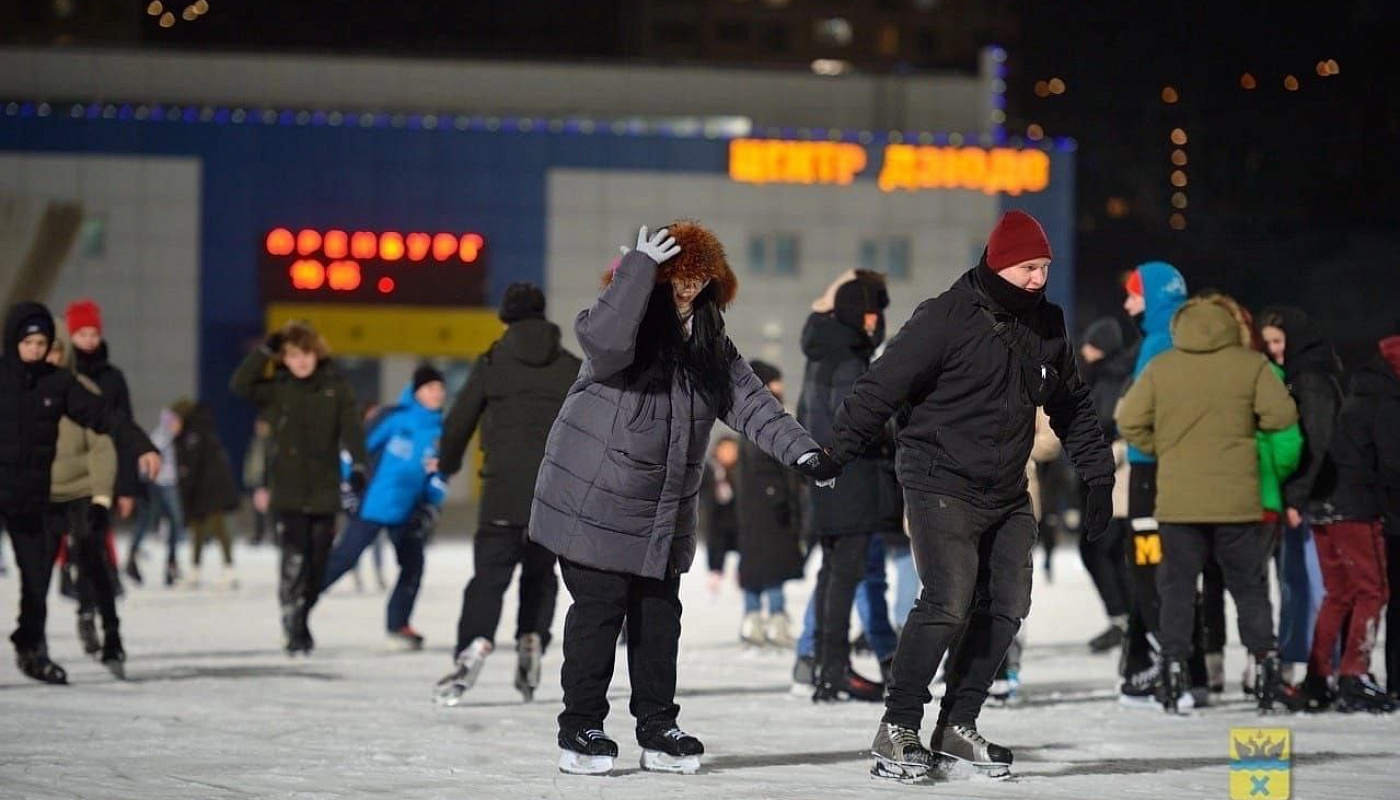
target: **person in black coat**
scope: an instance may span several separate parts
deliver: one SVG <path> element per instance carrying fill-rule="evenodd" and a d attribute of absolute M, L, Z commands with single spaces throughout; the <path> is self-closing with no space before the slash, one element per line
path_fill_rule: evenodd
<path fill-rule="evenodd" d="M 783 588 L 785 582 L 802 578 L 804 559 L 802 537 L 805 497 L 803 482 L 793 471 L 772 458 L 751 442 L 745 441 L 741 443 L 737 471 L 735 508 L 738 520 L 739 582 L 744 594 L 745 617 L 740 636 L 747 641 L 785 649 L 794 645 L 791 622 L 786 610 Z M 754 372 L 781 403 L 784 391 L 781 371 L 769 364 L 756 360 L 750 363 Z"/>
<path fill-rule="evenodd" d="M 181 399 L 170 407 L 180 419 L 180 428 L 174 440 L 180 496 L 188 527 L 193 534 L 192 548 L 192 570 L 189 581 L 192 586 L 199 586 L 202 551 L 207 541 L 216 538 L 222 551 L 225 588 L 236 588 L 238 583 L 233 567 L 232 537 L 226 522 L 226 515 L 239 507 L 240 499 L 228 456 L 218 436 L 216 423 L 211 409 L 207 404 Z"/>
<path fill-rule="evenodd" d="M 0 356 L 0 522 L 10 533 L 21 576 L 20 625 L 10 638 L 16 649 L 18 666 L 27 676 L 47 683 L 67 683 L 66 672 L 49 658 L 45 633 L 46 603 L 56 544 L 46 530 L 44 516 L 49 504 L 53 462 L 59 422 L 64 415 L 86 428 L 111 435 L 118 449 L 137 453 L 140 470 L 153 478 L 161 462 L 149 440 L 138 427 L 80 384 L 73 372 L 48 364 L 45 359 L 55 337 L 55 322 L 49 310 L 39 303 L 22 302 L 11 308 L 4 325 L 4 349 Z"/>
<path fill-rule="evenodd" d="M 546 298 L 533 283 L 517 282 L 506 288 L 498 316 L 508 326 L 504 335 L 477 362 L 443 424 L 439 470 L 448 477 L 462 470 L 468 443 L 479 426 L 483 456 L 479 527 L 473 541 L 475 573 L 464 589 L 454 654 L 455 670 L 440 682 L 439 702 L 453 706 L 474 682 L 486 656 L 493 650 L 504 594 L 518 565 L 521 569 L 517 623 L 514 638 L 517 644 L 517 688 L 528 696 L 538 684 L 539 662 L 550 642 L 558 589 L 554 555 L 546 548 L 527 540 L 535 482 L 544 454 L 547 433 L 580 369 L 581 359 L 561 346 L 561 330 L 545 318 Z"/>
<path fill-rule="evenodd" d="M 1134 363 L 1125 347 L 1122 327 L 1115 318 L 1105 317 L 1095 321 L 1086 328 L 1079 352 L 1082 378 L 1089 390 L 1097 417 L 1107 441 L 1112 443 L 1120 439 L 1114 419 L 1115 406 L 1123 393 Z M 1128 616 L 1129 579 L 1124 547 L 1129 535 L 1127 518 L 1115 515 L 1107 532 L 1095 541 L 1084 535 L 1080 537 L 1081 558 L 1094 583 L 1109 619 L 1109 627 L 1088 643 L 1092 652 L 1104 652 L 1120 646 L 1127 630 Z"/>
<path fill-rule="evenodd" d="M 1354 376 L 1351 395 L 1340 409 L 1328 455 L 1336 471 L 1336 481 L 1327 510 L 1328 518 L 1312 526 L 1327 592 L 1318 615 L 1304 688 L 1313 704 L 1324 705 L 1335 699 L 1338 710 L 1393 712 L 1400 673 L 1400 637 L 1393 633 L 1400 621 L 1394 601 L 1388 604 L 1386 661 L 1389 693 L 1379 687 L 1371 676 L 1370 656 L 1391 589 L 1399 578 L 1396 539 L 1400 534 L 1400 415 L 1400 335 L 1380 341 L 1378 354 Z M 1336 698 L 1328 685 L 1328 677 L 1337 675 Z M 1340 640 L 1341 659 L 1332 664 Z"/>
<path fill-rule="evenodd" d="M 1280 587 L 1278 647 L 1281 663 L 1300 664 L 1309 662 L 1313 637 L 1326 588 L 1321 575 L 1308 567 L 1317 550 L 1313 526 L 1330 520 L 1330 497 L 1338 478 L 1329 452 L 1338 413 L 1342 404 L 1342 365 L 1334 350 L 1305 312 L 1293 307 L 1279 306 L 1265 309 L 1259 319 L 1261 337 L 1270 358 L 1284 370 L 1284 379 L 1298 409 L 1304 449 L 1297 469 L 1283 484 L 1284 525 L 1277 558 Z"/>
<path fill-rule="evenodd" d="M 881 465 L 878 444 L 866 449 L 846 465 L 841 479 L 831 491 L 812 493 L 812 535 L 822 548 L 822 562 L 814 594 L 815 607 L 816 679 L 813 700 L 820 703 L 850 698 L 876 702 L 883 697 L 884 686 L 854 673 L 850 665 L 849 617 L 857 589 L 867 570 L 868 556 L 880 508 Z M 807 364 L 796 419 L 820 441 L 832 441 L 837 410 L 869 368 L 871 359 L 884 337 L 884 312 L 889 300 L 882 274 L 859 270 L 836 289 L 831 310 L 823 311 L 815 305 L 803 328 L 802 345 Z"/>
<path fill-rule="evenodd" d="M 876 774 L 915 778 L 929 773 L 933 756 L 919 744 L 918 732 L 937 665 L 960 630 L 963 638 L 947 670 L 948 686 L 930 748 L 957 760 L 1009 769 L 1012 753 L 977 733 L 976 721 L 998 668 L 1029 610 L 1036 526 L 1027 492 L 1026 465 L 1030 456 L 1037 407 L 1044 407 L 1086 490 L 1085 534 L 1096 538 L 1107 529 L 1111 517 L 1115 464 L 1087 387 L 1080 379 L 1061 310 L 1043 296 L 1052 252 L 1040 224 L 1024 212 L 1010 211 L 997 223 L 981 261 L 939 297 L 923 302 L 842 404 L 836 416 L 831 456 L 839 465 L 851 464 L 863 455 L 905 403 L 913 410 L 899 435 L 898 466 L 923 590 L 901 633 L 884 718 L 872 747 Z"/>
<path fill-rule="evenodd" d="M 707 585 L 712 594 L 717 593 L 722 583 L 727 554 L 738 550 L 739 517 L 735 501 L 736 495 L 737 470 L 740 452 L 739 440 L 734 436 L 722 435 L 717 438 L 706 464 L 702 478 L 698 509 L 700 530 L 704 536 L 709 573 Z"/>

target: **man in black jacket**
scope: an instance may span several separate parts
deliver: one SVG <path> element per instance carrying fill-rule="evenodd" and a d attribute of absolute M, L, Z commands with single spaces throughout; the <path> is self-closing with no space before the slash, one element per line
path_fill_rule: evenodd
<path fill-rule="evenodd" d="M 18 665 L 25 675 L 45 683 L 66 684 L 66 672 L 49 659 L 45 637 L 46 603 L 56 544 L 45 528 L 43 517 L 50 501 L 51 475 L 60 418 L 66 416 L 84 427 L 112 435 L 119 451 L 137 452 L 139 469 L 153 479 L 161 460 L 147 437 L 131 421 L 81 385 L 71 371 L 48 364 L 45 359 L 54 339 L 55 323 L 48 309 L 39 303 L 23 302 L 11 308 L 4 327 L 4 349 L 0 356 L 0 521 L 10 532 L 21 577 L 20 625 L 10 638 L 16 648 Z"/>
<path fill-rule="evenodd" d="M 1061 310 L 1043 297 L 1052 252 L 1042 227 L 1026 213 L 1011 210 L 996 225 L 980 263 L 937 298 L 923 302 L 843 404 L 837 416 L 832 456 L 845 465 L 863 453 L 902 404 L 913 409 L 898 441 L 897 469 L 905 492 L 913 546 L 924 588 L 901 633 L 883 719 L 872 748 L 876 776 L 917 777 L 959 759 L 996 774 L 1009 770 L 1011 750 L 987 741 L 976 731 L 976 721 L 998 667 L 1029 609 L 1036 526 L 1028 498 L 1025 468 L 1033 440 L 1035 407 L 1043 406 L 1087 489 L 1085 534 L 1096 537 L 1106 531 L 1111 515 L 1114 460 L 1094 411 L 1089 390 L 1080 379 Z M 918 731 L 935 669 L 963 626 L 967 627 L 948 667 L 948 688 L 931 742 L 936 759 L 919 742 Z"/>
<path fill-rule="evenodd" d="M 541 658 L 548 644 L 557 594 L 554 554 L 526 538 L 537 473 L 543 459 L 547 435 L 580 368 L 581 360 L 560 346 L 560 329 L 545 319 L 545 294 L 533 283 L 518 282 L 507 287 L 499 314 L 508 330 L 475 365 L 445 422 L 440 451 L 440 471 L 449 477 L 461 470 L 469 441 L 480 423 L 483 461 L 479 528 L 474 541 L 475 574 L 464 590 L 454 661 L 456 668 L 438 683 L 438 701 L 454 706 L 475 681 L 487 655 L 494 649 L 494 637 L 501 616 L 502 599 L 517 565 L 522 567 L 516 637 L 518 658 L 516 685 L 528 701 L 538 684 Z"/>

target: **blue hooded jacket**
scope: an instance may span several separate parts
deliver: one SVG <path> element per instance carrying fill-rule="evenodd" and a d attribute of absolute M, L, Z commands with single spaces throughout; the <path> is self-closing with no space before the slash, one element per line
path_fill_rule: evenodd
<path fill-rule="evenodd" d="M 432 411 L 419 404 L 414 396 L 413 386 L 408 385 L 401 394 L 398 405 L 386 410 L 367 435 L 366 447 L 375 466 L 360 511 L 360 519 L 394 527 L 406 522 L 421 502 L 440 506 L 446 496 L 446 485 L 441 475 L 425 473 L 423 462 L 437 457 L 443 422 L 442 410 Z"/>
<path fill-rule="evenodd" d="M 1139 265 L 1136 271 L 1140 278 L 1144 294 L 1145 306 L 1140 325 L 1143 336 L 1131 377 L 1134 382 L 1146 368 L 1149 362 L 1158 355 L 1172 348 L 1171 322 L 1176 312 L 1187 301 L 1187 288 L 1184 278 L 1176 268 L 1166 262 L 1152 261 Z M 1154 458 L 1130 446 L 1128 450 L 1129 463 L 1147 464 L 1156 463 Z"/>

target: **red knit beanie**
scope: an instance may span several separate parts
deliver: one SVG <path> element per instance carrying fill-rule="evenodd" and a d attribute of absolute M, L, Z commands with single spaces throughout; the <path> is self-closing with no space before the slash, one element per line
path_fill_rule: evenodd
<path fill-rule="evenodd" d="M 990 269 L 997 272 L 1026 261 L 1038 258 L 1052 258 L 1051 248 L 1044 230 L 1034 217 L 1022 211 L 1014 210 L 1005 213 L 999 221 L 990 236 L 987 249 L 987 262 Z"/>
<path fill-rule="evenodd" d="M 100 333 L 102 329 L 101 314 L 100 308 L 92 299 L 81 299 L 73 302 L 68 306 L 65 314 L 67 329 L 70 336 L 77 331 L 87 327 L 96 328 Z"/>
<path fill-rule="evenodd" d="M 1134 270 L 1129 276 L 1125 283 L 1125 289 L 1128 294 L 1141 296 L 1145 296 L 1142 277 L 1138 270 Z"/>

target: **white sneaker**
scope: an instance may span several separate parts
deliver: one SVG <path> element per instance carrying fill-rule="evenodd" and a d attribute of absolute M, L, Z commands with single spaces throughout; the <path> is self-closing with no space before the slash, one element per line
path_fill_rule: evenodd
<path fill-rule="evenodd" d="M 740 639 L 744 644 L 757 647 L 762 647 L 766 643 L 764 619 L 761 612 L 749 612 L 743 617 L 740 630 Z"/>
<path fill-rule="evenodd" d="M 769 646 L 785 650 L 790 650 L 795 646 L 796 641 L 791 632 L 791 622 L 786 613 L 770 614 L 767 620 L 765 635 L 766 641 Z"/>

